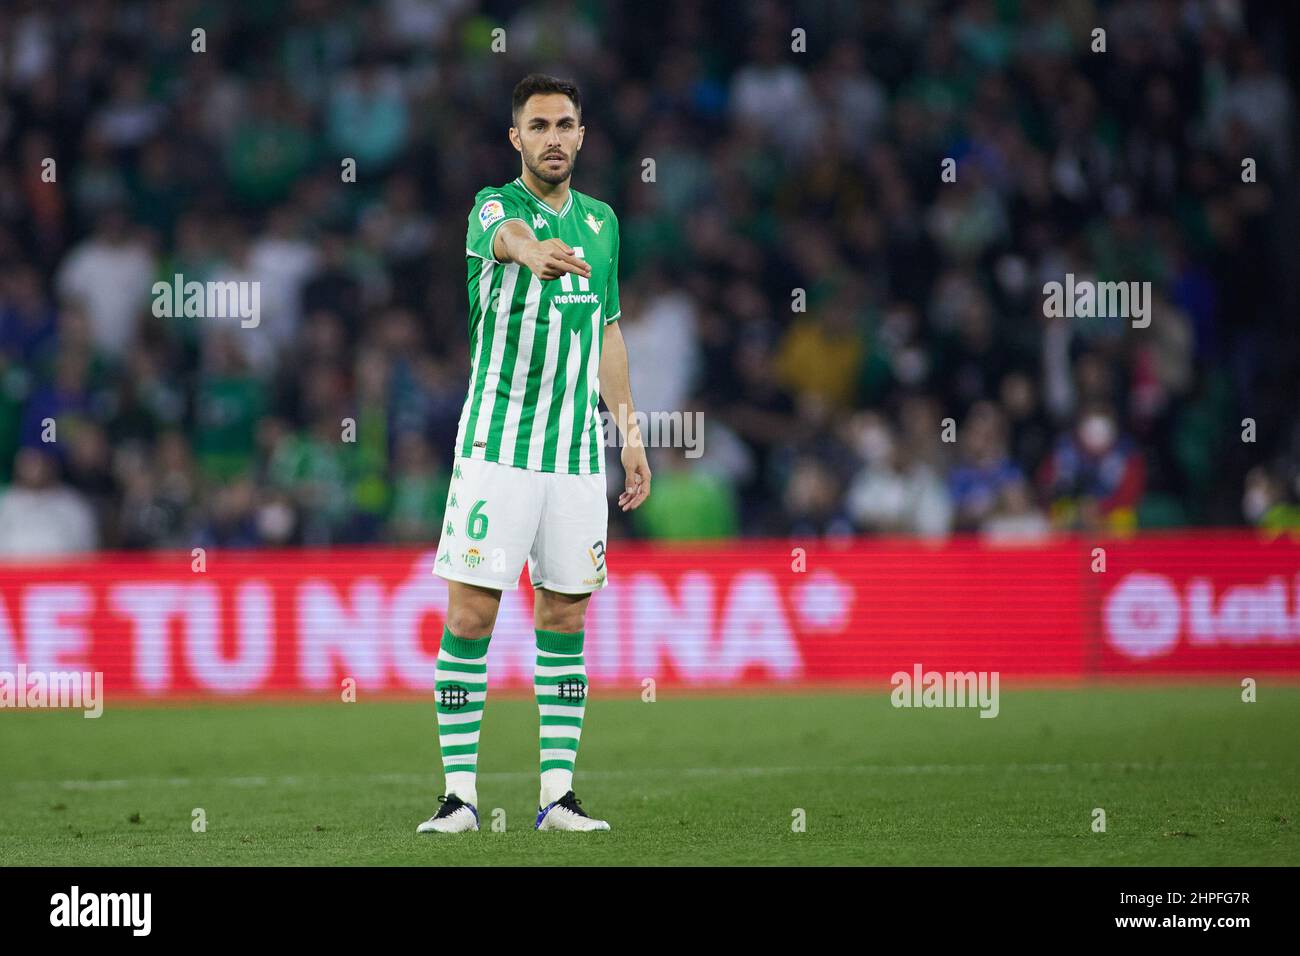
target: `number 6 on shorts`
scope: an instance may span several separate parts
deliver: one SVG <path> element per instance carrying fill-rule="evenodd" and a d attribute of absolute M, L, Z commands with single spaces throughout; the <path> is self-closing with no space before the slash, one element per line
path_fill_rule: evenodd
<path fill-rule="evenodd" d="M 469 513 L 466 526 L 466 533 L 469 538 L 476 541 L 480 541 L 486 536 L 488 529 L 488 517 L 480 511 L 486 503 L 486 499 L 480 499 L 474 504 Z"/>

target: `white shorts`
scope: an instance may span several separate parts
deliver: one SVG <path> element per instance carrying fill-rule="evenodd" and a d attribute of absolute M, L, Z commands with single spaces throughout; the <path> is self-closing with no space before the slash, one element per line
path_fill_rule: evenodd
<path fill-rule="evenodd" d="M 569 594 L 591 593 L 606 586 L 605 542 L 609 516 L 604 474 L 560 474 L 535 471 L 491 462 L 459 457 L 455 460 L 434 571 L 449 580 L 500 590 L 515 590 L 526 559 L 533 587 Z"/>

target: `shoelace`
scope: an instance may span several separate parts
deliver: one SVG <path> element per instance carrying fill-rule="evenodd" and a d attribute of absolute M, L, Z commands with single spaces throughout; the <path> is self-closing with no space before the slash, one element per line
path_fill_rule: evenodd
<path fill-rule="evenodd" d="M 573 791 L 569 791 L 565 796 L 561 798 L 558 802 L 560 806 L 578 815 L 586 818 L 590 818 L 588 813 L 581 809 L 581 801 L 577 799 Z"/>
<path fill-rule="evenodd" d="M 459 798 L 453 795 L 438 795 L 437 799 L 441 805 L 434 818 L 441 819 L 450 815 L 465 804 Z"/>

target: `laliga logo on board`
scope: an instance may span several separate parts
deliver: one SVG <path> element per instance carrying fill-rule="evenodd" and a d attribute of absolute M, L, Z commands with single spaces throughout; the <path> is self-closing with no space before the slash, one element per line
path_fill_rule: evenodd
<path fill-rule="evenodd" d="M 1173 579 L 1165 575 L 1140 572 L 1126 575 L 1106 597 L 1102 615 L 1108 642 L 1117 650 L 1130 658 L 1149 659 L 1172 652 L 1185 630 L 1189 646 L 1206 647 L 1224 644 L 1235 646 L 1300 642 L 1300 574 L 1294 581 L 1294 600 L 1289 611 L 1287 582 L 1280 576 L 1272 576 L 1260 585 L 1233 585 L 1223 590 L 1216 605 L 1213 581 L 1205 577 L 1191 579 L 1181 595 Z"/>

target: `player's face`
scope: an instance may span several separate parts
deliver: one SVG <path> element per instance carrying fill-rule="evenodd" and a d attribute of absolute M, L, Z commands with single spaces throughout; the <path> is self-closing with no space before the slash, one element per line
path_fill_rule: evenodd
<path fill-rule="evenodd" d="M 569 178 L 573 170 L 576 154 L 581 147 L 584 129 L 579 123 L 577 111 L 572 101 L 563 94 L 535 94 L 526 102 L 519 115 L 518 126 L 511 129 L 511 141 L 521 153 L 526 168 L 541 181 L 551 184 L 558 184 Z"/>

